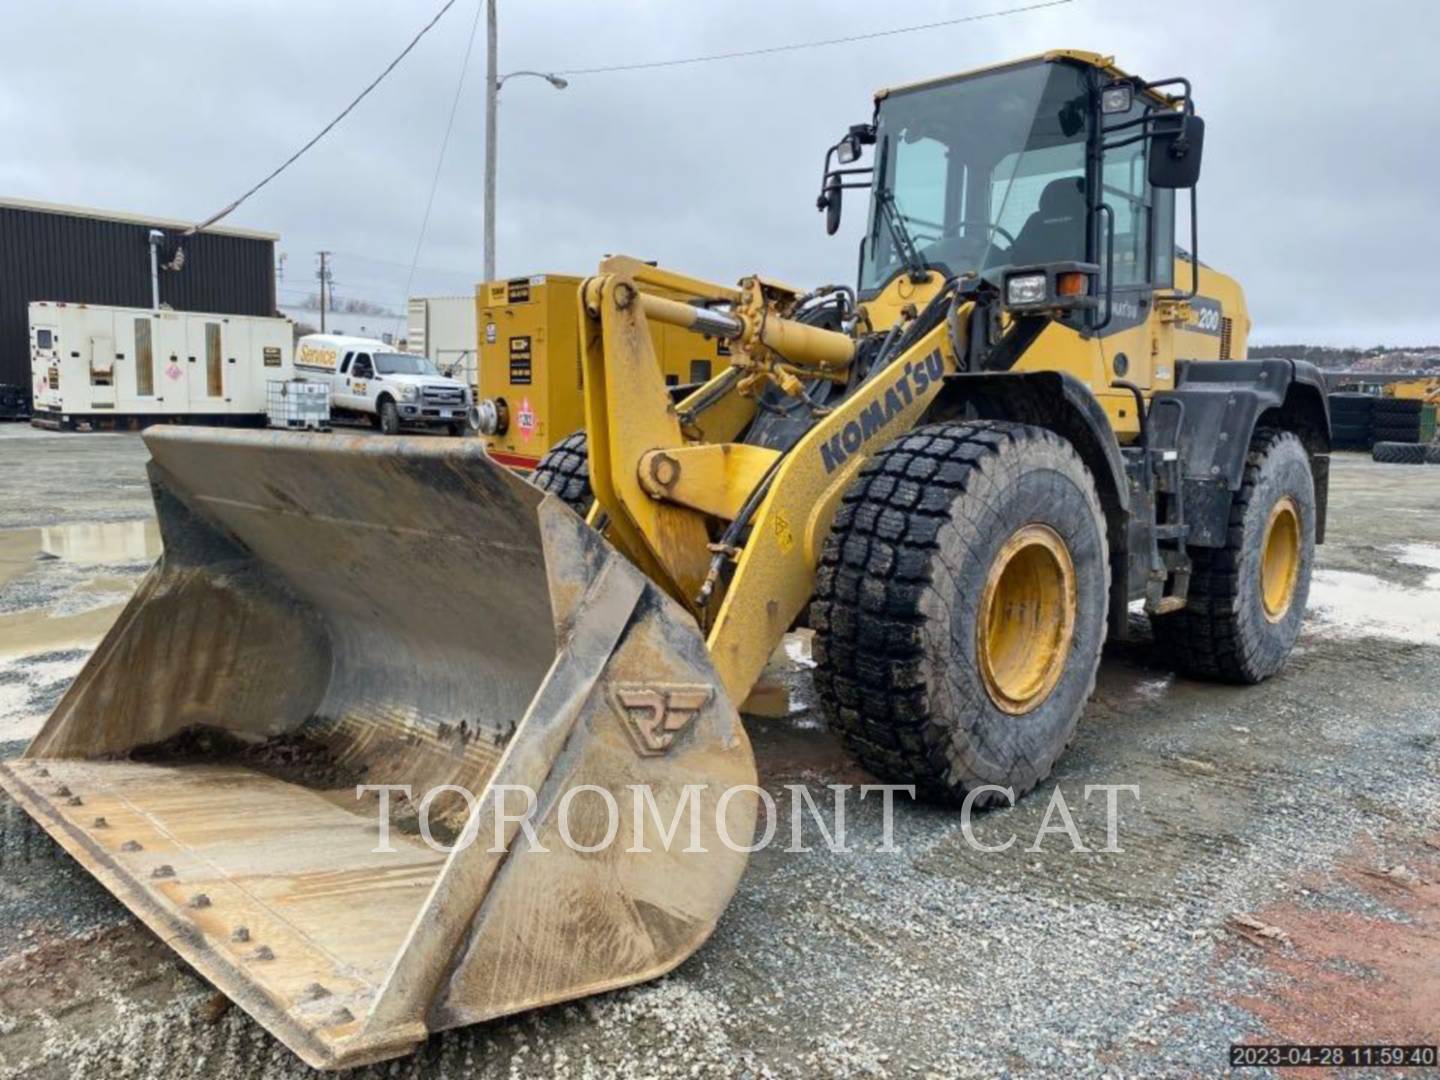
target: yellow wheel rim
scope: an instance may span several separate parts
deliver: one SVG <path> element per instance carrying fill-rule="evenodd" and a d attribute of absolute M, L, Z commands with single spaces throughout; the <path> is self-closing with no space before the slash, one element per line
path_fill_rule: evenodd
<path fill-rule="evenodd" d="M 1260 579 L 1262 604 L 1267 619 L 1272 622 L 1279 622 L 1290 609 L 1299 575 L 1301 560 L 1301 530 L 1298 509 L 1292 497 L 1284 496 L 1272 507 L 1266 525 L 1260 558 Z"/>
<path fill-rule="evenodd" d="M 1036 708 L 1051 693 L 1064 670 L 1074 632 L 1077 606 L 1076 576 L 1072 558 L 1061 536 L 1044 524 L 1030 524 L 1013 533 L 1001 548 L 990 567 L 980 604 L 977 644 L 979 670 L 991 700 L 1003 712 L 1019 715 Z"/>

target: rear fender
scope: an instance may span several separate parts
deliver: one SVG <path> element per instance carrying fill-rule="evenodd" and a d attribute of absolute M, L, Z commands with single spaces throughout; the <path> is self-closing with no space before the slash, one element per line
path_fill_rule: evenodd
<path fill-rule="evenodd" d="M 1214 547 L 1224 545 L 1231 501 L 1242 485 L 1249 445 L 1257 426 L 1292 431 L 1300 437 L 1309 454 L 1316 492 L 1316 543 L 1323 542 L 1327 515 L 1330 426 L 1322 374 L 1311 363 L 1279 359 L 1259 361 L 1178 361 L 1175 388 L 1152 395 L 1150 413 L 1151 445 L 1176 449 L 1182 463 L 1185 517 L 1191 528 L 1189 540 L 1193 545 Z"/>

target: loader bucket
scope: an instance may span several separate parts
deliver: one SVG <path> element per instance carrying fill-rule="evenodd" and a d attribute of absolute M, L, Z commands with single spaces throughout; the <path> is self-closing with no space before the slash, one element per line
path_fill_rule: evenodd
<path fill-rule="evenodd" d="M 312 1066 L 336 1069 L 406 1054 L 432 1032 L 649 979 L 674 967 L 705 940 L 738 884 L 755 823 L 754 760 L 733 704 L 725 698 L 694 620 L 565 507 L 489 459 L 478 441 L 165 428 L 145 434 L 164 553 L 24 755 L 0 766 L 0 783 L 57 841 L 187 961 Z"/>

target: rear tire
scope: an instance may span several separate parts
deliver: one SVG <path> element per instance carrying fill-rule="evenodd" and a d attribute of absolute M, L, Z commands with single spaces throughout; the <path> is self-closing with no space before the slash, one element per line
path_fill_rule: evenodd
<path fill-rule="evenodd" d="M 1307 452 L 1295 434 L 1261 429 L 1252 437 L 1240 491 L 1232 501 L 1226 544 L 1219 548 L 1191 547 L 1192 575 L 1185 609 L 1153 619 L 1156 640 L 1179 671 L 1192 676 L 1233 683 L 1255 684 L 1277 672 L 1290 654 L 1303 620 L 1313 564 L 1316 509 L 1313 478 Z"/>
<path fill-rule="evenodd" d="M 385 400 L 380 403 L 378 413 L 378 422 L 381 433 L 387 435 L 395 435 L 400 433 L 400 419 L 397 407 L 393 401 Z"/>
<path fill-rule="evenodd" d="M 588 515 L 594 499 L 588 472 L 588 440 L 584 430 L 571 434 L 551 448 L 540 460 L 531 474 L 530 482 L 540 489 L 554 494 L 583 519 Z"/>
<path fill-rule="evenodd" d="M 1071 446 L 1051 431 L 1014 423 L 946 423 L 922 427 L 888 445 L 864 466 L 845 494 L 823 551 L 809 613 L 815 636 L 815 687 L 827 721 L 866 768 L 889 783 L 914 784 L 921 798 L 957 802 L 982 784 L 1009 787 L 1019 797 L 1045 778 L 1067 745 L 1093 688 L 1105 634 L 1109 576 L 1105 523 L 1091 476 Z M 975 804 L 996 802 L 999 792 L 984 792 Z"/>

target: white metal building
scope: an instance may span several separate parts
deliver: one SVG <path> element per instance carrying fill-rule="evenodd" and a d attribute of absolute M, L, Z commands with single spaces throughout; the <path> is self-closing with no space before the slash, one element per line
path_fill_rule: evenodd
<path fill-rule="evenodd" d="M 406 344 L 408 351 L 426 356 L 444 373 L 476 387 L 478 382 L 477 304 L 475 296 L 414 298 L 409 299 Z"/>

